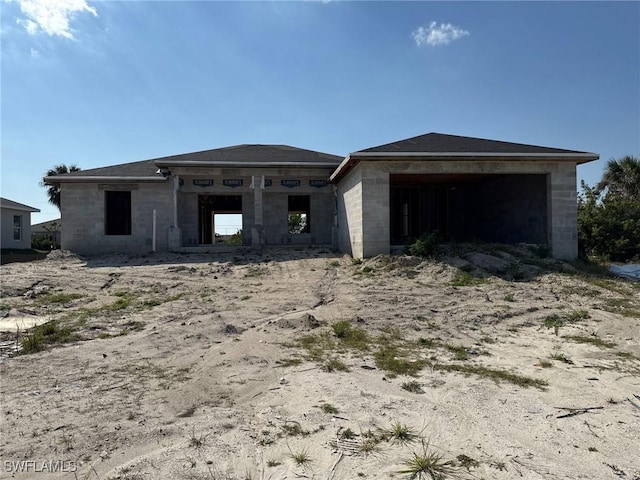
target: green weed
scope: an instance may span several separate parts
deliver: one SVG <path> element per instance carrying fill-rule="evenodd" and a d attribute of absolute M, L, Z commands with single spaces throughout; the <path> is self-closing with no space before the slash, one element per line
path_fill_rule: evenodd
<path fill-rule="evenodd" d="M 497 383 L 504 381 L 525 388 L 534 387 L 543 390 L 549 385 L 545 380 L 536 379 L 529 377 L 522 376 L 506 371 L 493 369 L 482 366 L 465 364 L 445 365 L 438 364 L 433 367 L 438 370 L 453 372 L 459 372 L 465 374 L 470 374 L 490 379 Z"/>
<path fill-rule="evenodd" d="M 613 348 L 617 345 L 615 343 L 606 341 L 598 337 L 594 336 L 568 336 L 564 338 L 566 338 L 573 341 L 577 343 L 586 344 L 591 344 L 601 348 Z"/>

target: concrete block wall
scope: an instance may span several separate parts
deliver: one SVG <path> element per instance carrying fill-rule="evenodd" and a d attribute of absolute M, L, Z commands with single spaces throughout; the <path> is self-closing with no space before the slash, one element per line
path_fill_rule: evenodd
<path fill-rule="evenodd" d="M 362 256 L 369 257 L 381 254 L 390 254 L 390 207 L 389 172 L 385 169 L 375 168 L 374 164 L 364 164 L 362 171 L 362 225 L 364 241 Z"/>
<path fill-rule="evenodd" d="M 577 224 L 577 199 L 576 172 L 575 165 L 563 164 L 557 164 L 548 177 L 549 218 L 550 244 L 553 256 L 562 259 L 575 259 L 578 255 Z"/>
<path fill-rule="evenodd" d="M 172 187 L 169 181 L 160 183 L 118 184 L 113 185 L 92 183 L 80 184 L 62 183 L 61 193 L 62 218 L 65 225 L 62 229 L 61 248 L 85 255 L 91 255 L 113 253 L 129 253 L 140 254 L 152 252 L 153 224 L 153 210 L 156 209 L 156 250 L 160 251 L 168 249 L 168 230 L 173 218 Z M 105 193 L 109 190 L 131 190 L 131 235 L 105 235 Z"/>
<path fill-rule="evenodd" d="M 341 179 L 337 186 L 338 208 L 338 247 L 341 251 L 349 254 L 355 258 L 363 258 L 363 225 L 362 221 L 363 213 L 361 173 L 361 167 L 358 165 Z"/>

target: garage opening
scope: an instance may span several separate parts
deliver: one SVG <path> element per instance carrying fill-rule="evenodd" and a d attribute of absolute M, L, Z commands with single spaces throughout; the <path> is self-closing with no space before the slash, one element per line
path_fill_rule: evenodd
<path fill-rule="evenodd" d="M 543 244 L 548 242 L 547 176 L 539 174 L 511 174 L 505 175 L 483 174 L 426 174 L 422 175 L 390 175 L 390 239 L 392 245 L 409 244 L 424 233 L 437 233 L 443 241 L 479 241 L 503 243 L 530 243 Z"/>
<path fill-rule="evenodd" d="M 242 195 L 199 195 L 199 243 L 205 245 L 217 243 L 228 243 L 237 236 L 239 229 L 241 232 L 242 218 Z"/>

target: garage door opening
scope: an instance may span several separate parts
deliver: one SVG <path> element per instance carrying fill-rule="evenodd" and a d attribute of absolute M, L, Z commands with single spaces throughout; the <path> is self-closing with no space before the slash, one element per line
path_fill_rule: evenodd
<path fill-rule="evenodd" d="M 199 195 L 199 244 L 206 245 L 217 243 L 242 243 L 238 237 L 238 232 L 242 232 L 242 195 Z"/>
<path fill-rule="evenodd" d="M 443 241 L 479 241 L 505 243 L 530 243 L 543 244 L 548 242 L 547 175 L 521 174 L 496 175 L 490 174 L 426 175 L 390 175 L 390 240 L 392 245 L 401 245 L 410 243 L 424 233 L 436 232 Z"/>

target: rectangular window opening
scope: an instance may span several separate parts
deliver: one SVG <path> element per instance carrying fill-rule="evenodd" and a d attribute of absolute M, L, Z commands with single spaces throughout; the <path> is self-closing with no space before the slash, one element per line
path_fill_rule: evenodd
<path fill-rule="evenodd" d="M 21 240 L 22 238 L 22 217 L 19 215 L 14 215 L 13 220 L 13 239 L 16 240 Z"/>
<path fill-rule="evenodd" d="M 289 234 L 295 234 L 310 233 L 310 195 L 292 195 L 288 197 L 288 230 Z"/>
<path fill-rule="evenodd" d="M 131 235 L 131 191 L 105 191 L 105 235 Z"/>

